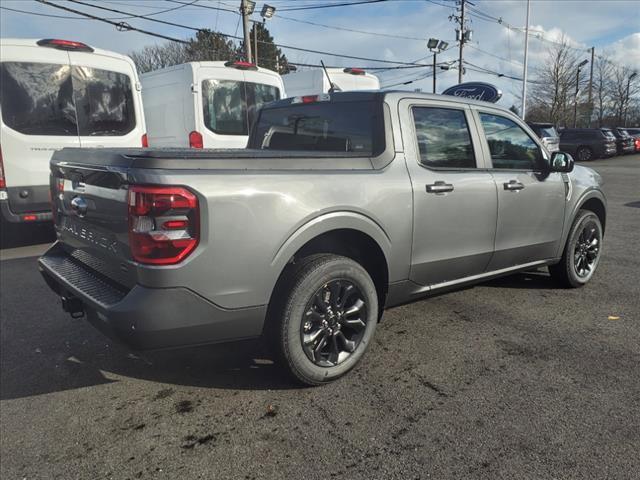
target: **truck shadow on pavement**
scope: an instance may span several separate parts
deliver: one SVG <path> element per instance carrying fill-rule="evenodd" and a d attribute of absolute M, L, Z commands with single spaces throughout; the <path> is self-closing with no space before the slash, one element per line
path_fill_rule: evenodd
<path fill-rule="evenodd" d="M 58 298 L 46 287 L 37 270 L 36 257 L 3 261 L 1 270 L 2 290 L 0 300 L 0 400 L 13 399 L 111 383 L 127 379 L 137 379 L 175 385 L 238 390 L 267 390 L 299 388 L 289 377 L 284 370 L 272 361 L 262 341 L 249 341 L 138 354 L 106 338 L 83 319 L 73 320 L 61 310 Z M 557 288 L 546 272 L 528 272 L 485 282 L 485 286 L 503 288 L 550 289 Z"/>

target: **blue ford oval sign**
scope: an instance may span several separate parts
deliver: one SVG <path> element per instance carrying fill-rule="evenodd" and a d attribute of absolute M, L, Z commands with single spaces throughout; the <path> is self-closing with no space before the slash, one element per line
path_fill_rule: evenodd
<path fill-rule="evenodd" d="M 443 93 L 444 95 L 448 95 L 495 103 L 501 98 L 502 92 L 494 86 L 490 84 L 482 82 L 467 82 L 469 83 L 464 83 L 453 86 L 447 89 Z"/>

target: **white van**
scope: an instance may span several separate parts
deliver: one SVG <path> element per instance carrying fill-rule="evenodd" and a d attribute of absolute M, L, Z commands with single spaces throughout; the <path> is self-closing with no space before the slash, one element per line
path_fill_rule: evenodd
<path fill-rule="evenodd" d="M 375 90 L 380 90 L 380 83 L 378 77 L 363 70 L 358 68 L 327 68 L 325 72 L 322 68 L 289 73 L 282 76 L 285 88 L 289 97 L 311 95 L 315 95 L 329 92 L 332 83 L 338 91 Z"/>
<path fill-rule="evenodd" d="M 139 80 L 131 58 L 115 53 L 93 48 L 83 43 L 54 39 L 35 40 L 2 38 L 0 42 L 0 202 L 2 222 L 18 223 L 51 220 L 49 196 L 49 162 L 53 152 L 64 147 L 136 147 L 147 146 Z"/>
<path fill-rule="evenodd" d="M 209 62 L 192 62 L 166 68 L 141 75 L 143 99 L 149 137 L 149 144 L 154 147 L 231 148 L 246 148 L 250 126 L 258 109 L 262 104 L 284 98 L 284 88 L 280 74 L 245 62 L 231 62 L 213 61 Z"/>

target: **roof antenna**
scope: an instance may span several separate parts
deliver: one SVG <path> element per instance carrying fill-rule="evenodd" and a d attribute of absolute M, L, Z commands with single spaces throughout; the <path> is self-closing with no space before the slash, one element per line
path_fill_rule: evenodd
<path fill-rule="evenodd" d="M 321 60 L 320 62 L 324 72 L 330 85 L 329 92 L 327 93 L 333 93 L 337 91 L 340 91 L 340 88 L 332 82 L 329 75 L 326 67 L 323 61 Z"/>

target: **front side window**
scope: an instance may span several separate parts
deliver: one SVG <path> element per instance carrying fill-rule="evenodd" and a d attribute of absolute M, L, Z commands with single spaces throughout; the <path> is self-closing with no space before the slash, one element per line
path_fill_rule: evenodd
<path fill-rule="evenodd" d="M 71 69 L 70 65 L 20 62 L 2 62 L 0 69 L 0 99 L 3 122 L 10 128 L 22 134 L 35 135 L 78 136 L 75 104 L 73 100 L 73 88 L 71 76 Z"/>
<path fill-rule="evenodd" d="M 417 139 L 421 165 L 432 168 L 475 168 L 476 164 L 474 152 L 465 113 L 461 110 L 426 107 L 416 107 L 412 109 Z"/>
<path fill-rule="evenodd" d="M 207 79 L 203 81 L 203 113 L 205 126 L 214 133 L 225 135 L 247 135 L 260 107 L 266 103 L 280 99 L 280 93 L 278 88 L 270 85 L 230 80 Z"/>
<path fill-rule="evenodd" d="M 72 76 L 80 136 L 120 136 L 131 132 L 135 127 L 136 123 L 131 78 L 124 74 L 90 67 L 74 66 Z"/>
<path fill-rule="evenodd" d="M 542 155 L 539 147 L 520 126 L 510 119 L 502 116 L 485 113 L 479 113 L 491 155 L 493 168 L 500 169 L 519 169 L 534 170 L 542 163 Z"/>

